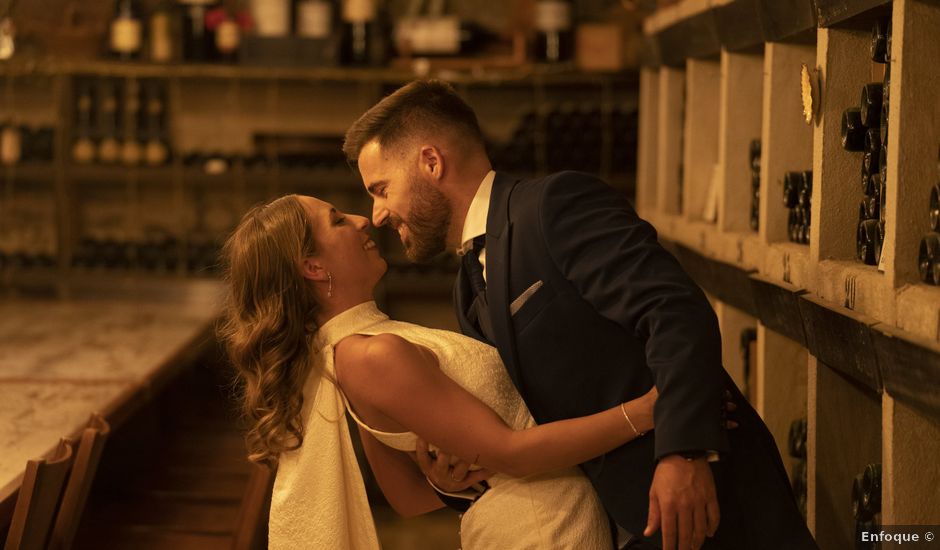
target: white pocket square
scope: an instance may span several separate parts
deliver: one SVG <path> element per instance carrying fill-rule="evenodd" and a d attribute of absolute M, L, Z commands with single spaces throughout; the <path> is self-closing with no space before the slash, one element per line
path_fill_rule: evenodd
<path fill-rule="evenodd" d="M 510 312 L 511 316 L 516 314 L 527 301 L 543 286 L 543 280 L 538 280 L 527 289 L 510 304 Z"/>

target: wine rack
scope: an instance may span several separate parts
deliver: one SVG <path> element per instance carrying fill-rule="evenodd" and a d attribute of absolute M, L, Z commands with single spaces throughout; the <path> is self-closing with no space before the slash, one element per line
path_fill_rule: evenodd
<path fill-rule="evenodd" d="M 637 187 L 637 210 L 657 228 L 660 238 L 712 298 L 723 334 L 739 335 L 743 318 L 757 323 L 757 358 L 748 394 L 776 439 L 798 495 L 805 489 L 806 520 L 822 548 L 852 548 L 857 519 L 850 506 L 849 487 L 867 465 L 882 465 L 880 485 L 868 485 L 869 498 L 881 500 L 876 524 L 937 524 L 940 520 L 929 488 L 940 481 L 940 467 L 918 467 L 940 452 L 940 289 L 933 283 L 940 267 L 940 174 L 937 167 L 937 145 L 940 141 L 940 110 L 935 91 L 940 53 L 940 5 L 926 0 L 865 1 L 803 0 L 783 3 L 770 0 L 684 0 L 655 12 L 644 24 L 647 52 L 641 73 Z M 701 215 L 710 178 L 702 177 L 694 190 L 684 189 L 685 208 L 675 208 L 675 191 L 691 181 L 688 174 L 679 175 L 679 164 L 702 175 L 712 166 L 717 184 L 718 224 Z M 720 144 L 728 128 L 746 128 L 748 141 L 760 136 L 759 149 L 744 144 L 737 159 L 708 149 L 695 136 L 710 135 Z M 760 90 L 757 110 L 742 99 L 739 109 L 722 109 L 723 95 L 747 98 L 747 89 Z M 793 419 L 805 417 L 806 442 L 796 451 L 790 429 Z M 734 66 L 749 56 L 761 58 L 758 68 L 740 72 Z M 738 362 L 725 354 L 725 368 L 741 384 Z M 705 85 L 714 90 L 711 105 L 695 93 Z M 718 97 L 717 120 L 707 115 Z M 685 140 L 681 163 L 674 151 Z M 756 163 L 742 159 L 753 150 Z"/>
<path fill-rule="evenodd" d="M 0 279 L 0 290 L 61 288 L 74 278 L 121 277 L 217 277 L 220 244 L 248 206 L 290 192 L 313 194 L 349 211 L 368 214 L 372 206 L 341 151 L 343 133 L 356 117 L 387 93 L 416 76 L 401 70 L 146 63 L 142 62 L 40 60 L 0 64 L 3 100 L 0 115 Z M 447 75 L 478 111 L 496 168 L 526 177 L 564 168 L 595 172 L 622 189 L 630 189 L 633 179 L 636 117 L 635 76 L 630 74 L 587 74 L 549 66 L 472 75 L 452 72 Z M 441 275 L 452 266 L 442 263 L 413 269 L 407 266 L 396 239 L 380 239 L 391 266 L 385 289 L 397 295 L 448 297 L 453 278 Z M 487 113 L 490 105 L 513 107 L 512 112 Z M 36 199 L 45 206 L 40 216 L 30 204 Z"/>

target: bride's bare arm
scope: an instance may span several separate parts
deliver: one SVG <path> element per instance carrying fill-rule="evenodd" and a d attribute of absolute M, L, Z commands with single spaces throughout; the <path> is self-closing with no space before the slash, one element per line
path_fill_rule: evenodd
<path fill-rule="evenodd" d="M 341 386 L 355 408 L 370 408 L 404 428 L 439 446 L 444 452 L 472 460 L 487 469 L 521 477 L 575 465 L 625 444 L 636 437 L 619 406 L 593 415 L 550 423 L 519 431 L 509 428 L 495 412 L 440 371 L 434 353 L 394 335 L 384 334 L 375 336 L 352 336 L 336 346 L 337 373 Z M 649 394 L 624 404 L 625 410 L 640 433 L 653 428 L 652 405 L 655 394 Z"/>
<path fill-rule="evenodd" d="M 386 446 L 379 442 L 368 432 L 360 428 L 359 432 L 365 453 L 381 490 L 395 511 L 405 517 L 417 516 L 440 508 L 444 505 L 411 458 L 404 453 Z"/>

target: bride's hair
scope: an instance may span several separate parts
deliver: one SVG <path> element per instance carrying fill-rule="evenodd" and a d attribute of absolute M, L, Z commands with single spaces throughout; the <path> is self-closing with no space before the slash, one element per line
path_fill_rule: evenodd
<path fill-rule="evenodd" d="M 280 452 L 298 448 L 303 442 L 303 424 L 300 415 L 303 400 L 302 389 L 310 368 L 310 338 L 315 331 L 314 314 L 318 306 L 312 286 L 300 273 L 300 261 L 315 253 L 314 233 L 306 211 L 295 195 L 289 195 L 250 209 L 224 244 L 222 254 L 228 291 L 224 316 L 218 328 L 218 334 L 236 371 L 238 397 L 242 414 L 247 423 L 246 443 L 250 460 L 274 467 Z"/>

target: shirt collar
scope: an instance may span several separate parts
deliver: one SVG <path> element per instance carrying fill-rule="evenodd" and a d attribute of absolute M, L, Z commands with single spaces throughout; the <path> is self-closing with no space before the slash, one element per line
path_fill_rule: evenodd
<path fill-rule="evenodd" d="M 466 216 L 461 238 L 461 246 L 457 249 L 457 254 L 461 256 L 471 249 L 473 238 L 486 234 L 486 225 L 490 203 L 492 187 L 495 177 L 495 171 L 490 170 L 483 179 L 471 203 Z"/>

